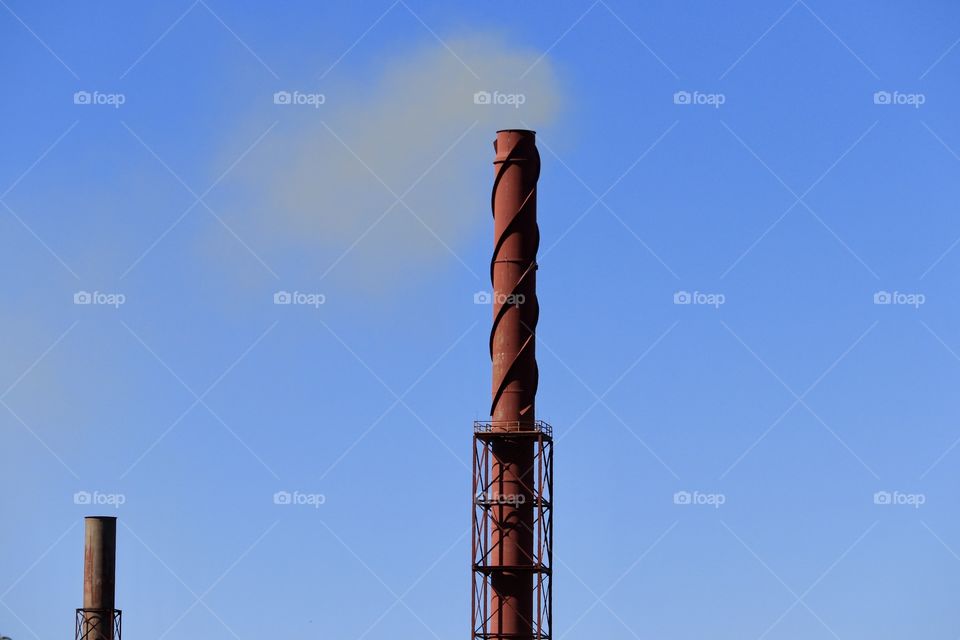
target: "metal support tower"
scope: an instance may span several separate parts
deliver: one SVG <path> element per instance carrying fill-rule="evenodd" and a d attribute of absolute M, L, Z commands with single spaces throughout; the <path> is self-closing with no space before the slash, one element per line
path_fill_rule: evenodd
<path fill-rule="evenodd" d="M 553 537 L 552 502 L 553 484 L 553 440 L 551 426 L 538 420 L 532 430 L 506 432 L 494 430 L 490 422 L 476 422 L 474 430 L 473 472 L 474 501 L 472 527 L 473 571 L 472 595 L 473 640 L 504 638 L 546 640 L 552 637 L 552 571 Z M 518 496 L 506 492 L 503 475 L 494 471 L 494 448 L 499 444 L 511 444 L 510 440 L 534 446 L 534 467 L 525 480 L 523 495 L 532 495 L 531 505 L 534 513 L 532 530 L 533 552 L 528 561 L 519 565 L 507 565 L 502 562 L 502 549 L 494 540 L 494 531 L 504 527 L 504 508 L 519 500 Z M 517 612 L 499 610 L 506 606 L 494 595 L 492 584 L 506 573 L 513 573 L 533 586 L 533 614 L 523 619 L 525 626 L 523 633 L 502 632 L 504 614 L 511 615 Z"/>
<path fill-rule="evenodd" d="M 539 306 L 536 293 L 537 252 L 540 238 L 537 222 L 537 183 L 540 171 L 540 159 L 533 130 L 500 130 L 495 141 L 495 176 L 492 197 L 494 244 L 491 266 L 493 320 L 489 343 L 492 368 L 491 421 L 475 424 L 473 476 L 473 640 L 543 640 L 551 637 L 552 487 L 552 436 L 550 427 L 535 418 L 535 403 L 539 377 L 535 353 Z"/>

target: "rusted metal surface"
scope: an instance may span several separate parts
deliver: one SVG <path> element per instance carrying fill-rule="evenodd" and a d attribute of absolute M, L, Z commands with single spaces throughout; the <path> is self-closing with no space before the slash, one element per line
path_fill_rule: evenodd
<path fill-rule="evenodd" d="M 116 517 L 96 516 L 85 518 L 83 605 L 77 615 L 77 640 L 119 640 L 119 612 L 115 607 L 116 527 Z"/>
<path fill-rule="evenodd" d="M 535 334 L 539 313 L 536 291 L 536 258 L 540 237 L 537 222 L 536 189 L 540 171 L 540 158 L 535 143 L 535 132 L 522 130 L 498 131 L 495 143 L 495 176 L 492 198 L 495 242 L 490 270 L 493 289 L 493 321 L 489 340 L 493 372 L 492 403 L 490 413 L 495 429 L 499 423 L 506 430 L 511 423 L 532 423 L 535 419 L 535 399 L 538 383 L 538 371 L 535 352 Z"/>
<path fill-rule="evenodd" d="M 492 388 L 491 421 L 475 432 L 475 454 L 479 442 L 488 454 L 482 460 L 475 458 L 474 481 L 474 595 L 480 582 L 484 603 L 474 602 L 474 637 L 522 640 L 548 637 L 541 587 L 545 567 L 548 574 L 550 564 L 544 562 L 544 550 L 550 548 L 538 509 L 543 505 L 544 484 L 537 477 L 539 455 L 544 455 L 544 442 L 549 440 L 552 459 L 552 440 L 534 417 L 538 372 L 535 351 L 535 334 L 539 313 L 536 291 L 537 252 L 539 245 L 536 204 L 540 161 L 533 130 L 498 130 L 495 145 L 495 177 L 492 198 L 495 237 L 491 268 L 493 320 L 489 343 L 492 366 Z M 545 595 L 549 610 L 549 584 Z"/>

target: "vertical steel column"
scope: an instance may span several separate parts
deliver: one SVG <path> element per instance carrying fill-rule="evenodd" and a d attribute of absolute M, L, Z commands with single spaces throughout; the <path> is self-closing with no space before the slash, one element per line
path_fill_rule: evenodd
<path fill-rule="evenodd" d="M 540 164 L 533 131 L 498 130 L 495 144 L 495 178 L 492 196 L 495 240 L 491 267 L 493 320 L 490 337 L 490 349 L 493 371 L 491 418 L 494 431 L 520 430 L 522 425 L 532 428 L 535 417 L 535 398 L 539 376 L 535 356 L 535 331 L 539 313 L 536 295 L 536 255 L 539 244 L 539 231 L 536 218 L 536 188 Z M 491 607 L 494 613 L 490 629 L 495 637 L 519 638 L 531 633 L 533 624 L 533 575 L 521 568 L 533 562 L 533 497 L 532 493 L 533 443 L 527 440 L 498 440 L 493 443 L 493 477 L 498 479 L 499 505 L 494 507 L 496 525 L 493 530 L 494 559 L 504 570 L 491 575 Z"/>
<path fill-rule="evenodd" d="M 492 198 L 495 242 L 491 265 L 491 279 L 493 287 L 493 321 L 490 336 L 490 349 L 493 371 L 492 403 L 490 412 L 495 430 L 519 429 L 520 424 L 531 426 L 535 420 L 535 400 L 538 383 L 538 371 L 535 353 L 535 334 L 539 313 L 536 291 L 536 257 L 540 237 L 537 223 L 536 188 L 540 170 L 540 160 L 533 131 L 519 130 L 498 131 L 495 143 L 495 176 Z"/>
<path fill-rule="evenodd" d="M 84 571 L 83 592 L 83 609 L 77 609 L 76 640 L 119 640 L 120 630 L 120 611 L 115 608 L 116 527 L 116 518 L 104 516 L 85 517 Z"/>
<path fill-rule="evenodd" d="M 498 130 L 494 148 L 495 177 L 492 198 L 495 242 L 491 265 L 493 320 L 489 343 L 492 366 L 492 388 L 491 421 L 478 426 L 475 440 L 475 484 L 474 596 L 474 637 L 521 640 L 545 637 L 541 597 L 544 541 L 539 513 L 543 486 L 537 477 L 538 457 L 544 448 L 538 435 L 543 425 L 535 419 L 535 399 L 539 379 L 534 344 L 539 311 L 536 293 L 536 255 L 540 241 L 536 215 L 536 189 L 541 167 L 533 131 L 521 130 Z M 482 459 L 476 457 L 477 439 L 485 450 Z M 480 590 L 489 601 L 479 604 L 476 600 Z"/>

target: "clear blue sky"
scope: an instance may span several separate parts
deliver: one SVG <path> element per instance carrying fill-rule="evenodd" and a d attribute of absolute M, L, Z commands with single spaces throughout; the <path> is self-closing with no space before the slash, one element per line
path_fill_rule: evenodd
<path fill-rule="evenodd" d="M 81 597 L 82 516 L 97 511 L 119 516 L 118 602 L 129 638 L 464 638 L 469 624 L 470 424 L 489 409 L 488 306 L 473 304 L 474 293 L 488 288 L 490 162 L 495 128 L 537 128 L 541 143 L 540 412 L 556 429 L 555 638 L 953 639 L 960 635 L 959 447 L 960 281 L 960 6 L 946 0 L 912 3 L 863 1 L 482 3 L 469 7 L 409 0 L 366 3 L 285 2 L 45 3 L 1 0 L 0 134 L 0 400 L 0 632 L 18 640 L 68 638 Z M 497 91 L 526 98 L 520 107 L 473 104 L 473 91 Z M 323 496 L 321 506 L 273 504 L 278 490 Z M 74 504 L 77 492 L 122 496 L 122 506 Z M 323 305 L 273 304 L 279 290 L 313 295 Z M 317 104 L 274 104 L 274 92 L 285 92 Z M 720 507 L 674 502 L 683 491 Z M 78 292 L 98 293 L 93 304 L 74 304 Z"/>

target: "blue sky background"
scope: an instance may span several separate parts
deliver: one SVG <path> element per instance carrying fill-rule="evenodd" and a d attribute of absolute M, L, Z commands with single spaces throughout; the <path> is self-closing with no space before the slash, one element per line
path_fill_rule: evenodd
<path fill-rule="evenodd" d="M 956 638 L 960 632 L 960 518 L 957 514 L 960 363 L 960 235 L 959 6 L 949 2 L 701 2 L 487 3 L 471 7 L 405 0 L 394 3 L 32 3 L 3 0 L 1 10 L 0 187 L 0 410 L 3 525 L 0 530 L 0 632 L 16 639 L 68 637 L 81 599 L 82 517 L 95 510 L 120 517 L 118 595 L 127 635 L 138 638 L 463 638 L 469 624 L 470 422 L 487 415 L 489 307 L 472 302 L 488 285 L 493 131 L 506 126 L 536 128 L 541 145 L 540 412 L 556 429 L 556 638 Z M 523 107 L 474 105 L 473 91 L 523 93 Z M 277 90 L 324 94 L 321 107 L 273 104 Z M 282 489 L 325 496 L 320 508 L 273 504 Z M 280 290 L 323 294 L 321 307 L 272 304 Z M 73 304 L 78 291 L 123 294 L 121 307 Z M 120 507 L 73 504 L 81 491 L 123 495 Z M 123 106 L 73 103 L 77 91 L 123 95 Z M 723 295 L 721 306 L 673 304 L 682 291 Z M 675 504 L 681 491 L 722 496 L 722 507 Z M 881 291 L 923 295 L 923 305 L 873 303 Z M 722 96 L 722 106 L 674 103 L 682 91 Z M 876 492 L 913 497 L 921 506 L 875 504 Z M 878 90 L 923 105 L 876 104 Z"/>

